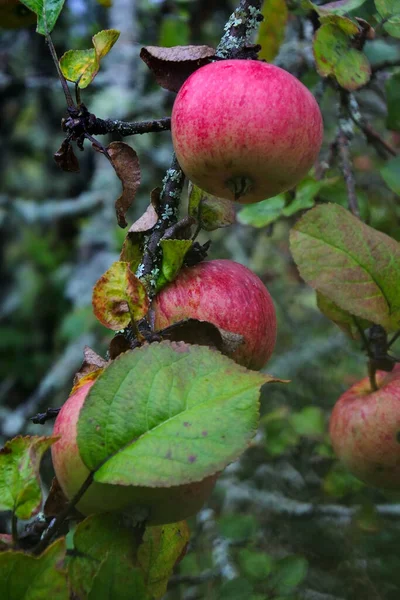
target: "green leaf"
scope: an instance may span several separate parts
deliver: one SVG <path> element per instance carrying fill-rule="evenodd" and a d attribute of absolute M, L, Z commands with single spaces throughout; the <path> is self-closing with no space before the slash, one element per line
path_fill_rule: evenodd
<path fill-rule="evenodd" d="M 306 178 L 297 186 L 295 198 L 289 205 L 283 208 L 282 213 L 284 216 L 289 217 L 297 212 L 314 206 L 315 197 L 316 197 L 323 184 L 323 181 L 317 181 L 311 178 Z"/>
<path fill-rule="evenodd" d="M 233 203 L 229 200 L 211 195 L 201 189 L 190 182 L 189 187 L 189 215 L 195 218 L 203 229 L 207 231 L 211 231 L 228 226 L 235 222 L 235 211 Z"/>
<path fill-rule="evenodd" d="M 380 169 L 380 173 L 388 187 L 397 195 L 400 196 L 400 156 L 397 156 L 386 162 L 382 168 Z"/>
<path fill-rule="evenodd" d="M 271 224 L 279 218 L 285 205 L 285 194 L 281 194 L 274 197 L 260 202 L 249 205 L 240 210 L 237 216 L 237 221 L 244 225 L 250 225 L 254 227 L 261 228 Z"/>
<path fill-rule="evenodd" d="M 308 563 L 306 559 L 300 556 L 289 556 L 280 560 L 276 563 L 274 573 L 271 579 L 271 585 L 278 594 L 283 594 L 298 586 L 306 577 L 308 569 Z"/>
<path fill-rule="evenodd" d="M 259 27 L 258 35 L 256 43 L 261 45 L 261 50 L 259 53 L 259 58 L 270 62 L 275 58 L 284 39 L 288 14 L 287 4 L 285 0 L 264 0 L 261 12 L 264 18 Z"/>
<path fill-rule="evenodd" d="M 99 71 L 101 59 L 109 52 L 119 37 L 120 32 L 113 29 L 101 31 L 92 37 L 93 48 L 86 50 L 69 50 L 62 56 L 59 62 L 61 70 L 65 78 L 70 81 L 75 82 L 79 81 L 79 87 L 82 89 L 87 87 L 93 80 Z"/>
<path fill-rule="evenodd" d="M 161 599 L 166 592 L 169 579 L 176 563 L 183 553 L 189 542 L 190 536 L 190 532 L 186 521 L 176 523 L 162 526 L 152 527 L 147 527 L 143 537 L 143 541 L 138 551 L 138 562 L 144 574 L 144 578 L 147 589 L 155 600 Z"/>
<path fill-rule="evenodd" d="M 312 8 L 320 15 L 331 14 L 342 15 L 347 13 L 358 8 L 364 4 L 367 0 L 340 0 L 333 2 L 320 6 L 313 4 L 310 0 L 306 0 L 302 4 L 306 6 Z"/>
<path fill-rule="evenodd" d="M 361 336 L 353 315 L 347 311 L 342 309 L 332 301 L 321 293 L 317 292 L 317 305 L 319 309 L 324 315 L 338 326 L 346 335 L 355 340 L 361 339 Z M 362 319 L 358 319 L 360 327 L 364 330 L 371 326 L 372 322 Z"/>
<path fill-rule="evenodd" d="M 321 24 L 329 24 L 334 25 L 340 28 L 346 35 L 351 36 L 357 35 L 359 33 L 359 29 L 357 23 L 346 17 L 341 16 L 336 14 L 329 14 L 320 17 Z"/>
<path fill-rule="evenodd" d="M 40 463 L 44 452 L 58 439 L 54 437 L 26 436 L 26 437 L 19 436 L 7 442 L 0 452 L 0 510 L 6 511 L 10 510 L 14 512 L 15 516 L 21 519 L 28 519 L 39 512 L 42 500 L 39 473 Z"/>
<path fill-rule="evenodd" d="M 322 436 L 325 432 L 325 421 L 323 413 L 320 408 L 312 406 L 306 406 L 301 411 L 294 413 L 289 417 L 294 430 L 299 436 L 309 437 Z"/>
<path fill-rule="evenodd" d="M 255 551 L 244 548 L 239 551 L 239 561 L 241 569 L 245 575 L 251 579 L 263 581 L 271 573 L 273 562 L 271 556 L 263 552 Z"/>
<path fill-rule="evenodd" d="M 253 538 L 255 536 L 259 526 L 257 519 L 252 515 L 230 514 L 226 514 L 219 519 L 218 526 L 220 532 L 222 536 L 232 540 L 242 541 Z"/>
<path fill-rule="evenodd" d="M 0 554 L 0 600 L 39 600 L 43 599 L 60 600 L 69 600 L 69 593 L 66 572 L 60 568 L 66 552 L 65 538 L 60 538 L 47 548 L 45 552 L 38 557 L 21 552 L 6 551 Z"/>
<path fill-rule="evenodd" d="M 253 588 L 250 582 L 243 578 L 239 577 L 232 580 L 224 582 L 221 586 L 220 591 L 218 596 L 218 600 L 242 600 L 252 594 Z"/>
<path fill-rule="evenodd" d="M 399 5 L 398 0 L 375 0 L 375 6 L 381 17 L 385 19 L 390 17 L 399 13 Z"/>
<path fill-rule="evenodd" d="M 68 573 L 73 593 L 80 599 L 86 599 L 92 588 L 94 577 L 107 557 L 113 556 L 129 561 L 132 569 L 136 567 L 136 559 L 137 545 L 132 531 L 124 525 L 123 518 L 120 514 L 102 514 L 88 517 L 76 527 L 73 538 L 74 551 L 68 559 Z"/>
<path fill-rule="evenodd" d="M 400 16 L 399 14 L 395 16 L 394 16 L 386 21 L 383 26 L 386 31 L 393 37 L 398 38 L 400 38 Z"/>
<path fill-rule="evenodd" d="M 45 35 L 49 34 L 53 29 L 63 7 L 65 0 L 21 0 L 21 2 L 38 16 L 36 31 L 40 34 Z"/>
<path fill-rule="evenodd" d="M 206 477 L 216 473 L 238 457 L 245 449 L 256 430 L 258 419 L 259 388 L 263 383 L 273 380 L 269 376 L 246 370 L 219 353 L 208 348 L 177 343 L 162 342 L 144 346 L 119 356 L 99 377 L 91 389 L 80 412 L 77 441 L 82 460 L 91 471 L 96 471 L 94 480 L 104 483 L 153 487 L 167 487 L 202 481 Z M 135 415 L 134 419 L 127 419 L 127 414 Z"/>
<path fill-rule="evenodd" d="M 390 237 L 366 225 L 339 205 L 329 204 L 319 206 L 306 213 L 292 230 L 290 235 L 292 255 L 299 269 L 300 274 L 307 283 L 330 299 L 341 308 L 357 316 L 379 324 L 388 330 L 398 329 L 400 325 L 400 244 Z"/>
<path fill-rule="evenodd" d="M 133 273 L 128 262 L 116 261 L 97 282 L 94 286 L 92 300 L 94 314 L 103 325 L 113 330 L 119 330 L 125 328 L 131 320 L 137 321 L 144 317 L 148 312 L 149 302 L 145 288 L 142 283 Z"/>
<path fill-rule="evenodd" d="M 386 85 L 387 109 L 388 113 L 386 123 L 387 129 L 393 130 L 400 131 L 400 71 L 394 74 L 387 80 Z"/>
<path fill-rule="evenodd" d="M 101 564 L 93 580 L 93 584 L 88 596 L 88 600 L 153 600 L 147 591 L 143 579 L 143 575 L 138 567 L 133 567 L 129 560 L 125 557 L 115 553 L 110 552 Z"/>
<path fill-rule="evenodd" d="M 323 25 L 317 30 L 314 41 L 313 49 L 318 73 L 323 77 L 334 76 L 342 87 L 350 91 L 356 90 L 364 85 L 369 81 L 371 74 L 371 69 L 367 57 L 362 53 L 351 46 L 351 36 L 344 32 L 343 29 L 333 24 L 328 24 Z"/>
<path fill-rule="evenodd" d="M 182 266 L 186 254 L 192 245 L 192 240 L 167 239 L 165 240 L 161 240 L 160 244 L 163 253 L 162 257 L 161 272 L 157 282 L 156 289 L 158 291 L 168 283 L 173 281 L 178 274 Z"/>

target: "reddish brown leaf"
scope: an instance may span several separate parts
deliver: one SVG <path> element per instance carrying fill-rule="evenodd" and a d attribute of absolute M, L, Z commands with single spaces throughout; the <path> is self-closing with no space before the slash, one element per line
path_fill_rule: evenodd
<path fill-rule="evenodd" d="M 122 353 L 127 351 L 131 348 L 129 342 L 125 336 L 120 334 L 114 336 L 109 345 L 109 355 L 111 360 L 113 360 Z"/>
<path fill-rule="evenodd" d="M 84 359 L 82 364 L 79 370 L 75 375 L 73 383 L 74 388 L 79 384 L 81 380 L 89 375 L 97 372 L 105 368 L 108 363 L 104 359 L 88 346 L 84 346 Z"/>
<path fill-rule="evenodd" d="M 134 201 L 137 190 L 140 184 L 140 168 L 138 156 L 135 151 L 127 144 L 123 142 L 113 142 L 107 147 L 107 151 L 116 172 L 122 183 L 123 191 L 121 195 L 117 200 L 115 204 L 117 219 L 119 226 L 123 228 L 127 226 L 127 222 L 125 216 L 128 210 Z"/>
<path fill-rule="evenodd" d="M 62 170 L 69 172 L 80 172 L 79 164 L 78 160 L 75 155 L 71 144 L 68 140 L 64 140 L 61 145 L 58 151 L 54 155 L 54 160 Z"/>
<path fill-rule="evenodd" d="M 157 83 L 162 87 L 170 91 L 177 92 L 180 88 L 185 80 L 196 70 L 202 66 L 209 63 L 211 58 L 215 55 L 215 49 L 205 45 L 199 46 L 192 45 L 190 46 L 177 46 L 169 48 L 153 46 L 147 46 L 142 48 L 140 56 L 155 76 Z"/>

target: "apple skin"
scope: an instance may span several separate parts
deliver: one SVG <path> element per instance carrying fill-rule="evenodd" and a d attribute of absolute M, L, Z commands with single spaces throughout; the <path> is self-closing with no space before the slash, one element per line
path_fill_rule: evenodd
<path fill-rule="evenodd" d="M 366 378 L 355 384 L 341 396 L 335 405 L 330 420 L 330 436 L 335 453 L 348 469 L 357 477 L 369 485 L 393 490 L 400 489 L 400 364 L 390 374 L 379 370 L 376 376 L 378 387 L 378 391 L 371 391 L 369 379 Z"/>
<path fill-rule="evenodd" d="M 273 65 L 253 60 L 225 60 L 206 65 L 197 70 L 185 81 L 176 98 L 172 113 L 171 130 L 174 149 L 183 171 L 190 180 L 205 191 L 216 196 L 246 204 L 262 201 L 294 187 L 307 173 L 317 158 L 323 138 L 323 126 L 322 117 L 317 103 L 310 91 L 297 79 L 287 72 Z"/>
<path fill-rule="evenodd" d="M 155 298 L 152 306 L 155 317 L 155 329 L 160 330 L 181 320 L 191 318 L 210 322 L 218 327 L 234 333 L 243 335 L 245 341 L 229 356 L 241 365 L 251 369 L 257 370 L 263 367 L 271 356 L 275 345 L 277 328 L 275 308 L 271 297 L 262 281 L 249 268 L 230 260 L 220 259 L 200 263 L 193 267 L 182 269 L 175 281 L 163 288 Z"/>
<path fill-rule="evenodd" d="M 160 525 L 180 521 L 198 512 L 211 493 L 219 473 L 206 478 L 202 481 L 168 488 L 147 488 L 131 486 L 122 486 L 105 484 L 93 482 L 76 506 L 77 510 L 83 514 L 87 515 L 104 512 L 138 510 L 144 515 L 148 515 L 147 523 L 153 525 Z M 62 437 L 51 448 L 53 465 L 57 479 L 66 497 L 72 499 L 89 475 L 89 471 L 80 457 L 76 439 L 79 414 L 88 393 L 95 381 L 90 381 L 77 389 L 68 399 L 61 408 L 54 425 L 53 435 Z"/>

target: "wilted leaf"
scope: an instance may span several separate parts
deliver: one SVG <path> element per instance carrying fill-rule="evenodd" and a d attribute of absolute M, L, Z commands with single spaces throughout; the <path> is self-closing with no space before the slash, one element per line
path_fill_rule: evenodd
<path fill-rule="evenodd" d="M 329 319 L 337 325 L 345 333 L 352 339 L 357 340 L 361 338 L 359 330 L 356 324 L 354 316 L 349 312 L 342 309 L 331 300 L 317 291 L 317 305 L 320 311 Z M 362 330 L 366 329 L 372 325 L 372 322 L 357 318 L 357 320 Z"/>
<path fill-rule="evenodd" d="M 90 470 L 95 471 L 94 480 L 104 483 L 153 487 L 167 487 L 202 481 L 206 477 L 215 474 L 235 459 L 244 451 L 257 428 L 259 392 L 260 385 L 274 379 L 267 375 L 246 369 L 220 354 L 205 347 L 165 342 L 143 346 L 120 356 L 106 369 L 92 387 L 81 410 L 78 425 L 78 447 L 83 461 Z M 126 419 L 127 414 L 135 414 L 135 419 Z"/>
<path fill-rule="evenodd" d="M 80 171 L 78 159 L 77 159 L 72 146 L 68 140 L 64 140 L 61 145 L 58 151 L 54 155 L 54 159 L 55 161 L 61 169 L 67 172 L 78 172 Z"/>
<path fill-rule="evenodd" d="M 235 222 L 235 211 L 233 203 L 231 201 L 211 195 L 201 189 L 190 182 L 189 187 L 189 215 L 195 218 L 204 230 L 211 231 L 228 226 Z"/>
<path fill-rule="evenodd" d="M 395 73 L 387 80 L 386 85 L 387 111 L 388 111 L 386 123 L 387 128 L 391 130 L 400 131 L 400 72 Z"/>
<path fill-rule="evenodd" d="M 69 592 L 66 573 L 61 567 L 66 551 L 65 538 L 60 538 L 47 548 L 44 553 L 37 557 L 21 552 L 6 551 L 0 554 L 0 596 L 2 600 L 37 600 L 41 599 L 62 600 L 69 600 Z"/>
<path fill-rule="evenodd" d="M 371 69 L 367 57 L 361 52 L 351 47 L 351 37 L 336 25 L 330 24 L 324 24 L 317 30 L 314 40 L 313 49 L 318 73 L 323 77 L 334 76 L 337 80 L 340 86 L 350 91 L 356 90 L 364 85 L 369 81 L 371 74 Z"/>
<path fill-rule="evenodd" d="M 166 592 L 168 581 L 175 565 L 187 546 L 190 536 L 190 532 L 187 523 L 184 521 L 163 526 L 151 527 L 147 527 L 143 537 L 143 541 L 138 550 L 138 562 L 143 572 L 147 590 L 155 600 L 161 599 Z"/>
<path fill-rule="evenodd" d="M 285 203 L 286 194 L 282 194 L 263 201 L 246 206 L 238 212 L 237 219 L 241 224 L 248 225 L 259 228 L 264 227 L 276 221 L 281 216 Z"/>
<path fill-rule="evenodd" d="M 271 62 L 275 58 L 284 39 L 286 26 L 288 15 L 287 5 L 285 0 L 264 0 L 261 12 L 264 18 L 260 25 L 256 43 L 261 45 L 261 50 L 259 53 L 259 58 Z"/>
<path fill-rule="evenodd" d="M 69 50 L 62 56 L 59 62 L 61 70 L 65 78 L 70 81 L 75 82 L 79 81 L 78 85 L 82 89 L 86 88 L 93 80 L 99 71 L 101 59 L 107 54 L 118 39 L 120 32 L 114 29 L 101 31 L 92 37 L 93 48 L 86 50 Z"/>
<path fill-rule="evenodd" d="M 141 49 L 140 56 L 155 76 L 157 83 L 162 87 L 170 91 L 177 92 L 185 80 L 196 70 L 202 66 L 209 63 L 211 58 L 215 55 L 215 50 L 207 46 L 175 46 L 170 48 L 154 46 L 146 46 Z"/>
<path fill-rule="evenodd" d="M 36 30 L 39 34 L 44 35 L 51 33 L 63 7 L 65 0 L 21 0 L 22 4 L 23 4 L 37 15 L 37 28 Z"/>
<path fill-rule="evenodd" d="M 215 348 L 225 354 L 231 354 L 243 343 L 244 339 L 241 335 L 226 331 L 217 327 L 212 323 L 195 319 L 188 319 L 177 322 L 159 332 L 163 339 L 175 342 L 182 341 L 191 344 L 202 345 Z"/>
<path fill-rule="evenodd" d="M 122 194 L 117 200 L 115 204 L 117 219 L 119 226 L 123 228 L 127 226 L 125 215 L 135 199 L 136 193 L 139 186 L 141 177 L 140 172 L 139 160 L 135 150 L 123 142 L 113 142 L 106 148 L 111 159 L 112 164 L 118 176 L 122 183 L 123 190 Z"/>
<path fill-rule="evenodd" d="M 386 162 L 382 168 L 380 169 L 380 173 L 388 187 L 397 195 L 400 196 L 400 156 L 397 156 Z"/>
<path fill-rule="evenodd" d="M 192 245 L 192 240 L 169 239 L 161 240 L 160 244 L 163 254 L 162 256 L 161 271 L 157 281 L 156 289 L 158 291 L 168 283 L 173 281 L 178 274 L 182 266 L 186 254 Z"/>
<path fill-rule="evenodd" d="M 129 230 L 129 233 L 146 232 L 150 230 L 154 227 L 157 222 L 158 218 L 157 212 L 152 204 L 149 204 L 144 214 L 136 221 L 132 225 Z"/>
<path fill-rule="evenodd" d="M 79 370 L 75 375 L 73 385 L 75 389 L 78 386 L 81 380 L 91 374 L 98 374 L 107 365 L 107 361 L 104 359 L 88 346 L 85 345 L 83 355 L 84 353 L 84 359 L 82 364 Z"/>
<path fill-rule="evenodd" d="M 19 436 L 7 442 L 0 452 L 0 510 L 7 511 L 13 511 L 16 516 L 21 519 L 28 519 L 39 512 L 41 506 L 42 496 L 39 474 L 40 463 L 44 452 L 59 438 L 42 436 Z"/>
<path fill-rule="evenodd" d="M 290 237 L 292 254 L 302 277 L 310 285 L 343 309 L 357 316 L 381 325 L 388 330 L 398 329 L 400 325 L 400 244 L 388 236 L 366 225 L 341 206 L 332 204 L 318 206 L 306 213 L 292 229 Z"/>
<path fill-rule="evenodd" d="M 56 477 L 54 477 L 51 486 L 50 491 L 45 503 L 43 511 L 46 517 L 54 517 L 58 515 L 61 511 L 65 509 L 68 504 L 69 500 L 65 496 Z"/>
<path fill-rule="evenodd" d="M 76 526 L 73 539 L 74 551 L 68 561 L 68 573 L 73 591 L 80 600 L 86 599 L 91 591 L 94 595 L 92 586 L 94 578 L 99 571 L 107 556 L 112 556 L 128 562 L 132 571 L 136 568 L 136 559 L 137 545 L 133 531 L 124 525 L 123 518 L 118 514 L 110 513 L 90 516 Z M 119 596 L 115 596 L 115 600 L 119 599 Z"/>
<path fill-rule="evenodd" d="M 118 334 L 113 337 L 109 345 L 109 355 L 111 360 L 113 360 L 122 353 L 128 351 L 131 347 L 131 346 L 127 338 L 122 334 Z"/>
<path fill-rule="evenodd" d="M 144 317 L 148 310 L 149 302 L 145 288 L 139 279 L 132 273 L 129 263 L 120 261 L 114 263 L 106 273 L 99 279 L 94 287 L 92 301 L 95 315 L 102 324 L 111 329 L 116 330 L 122 329 L 126 327 L 132 319 L 136 321 Z"/>

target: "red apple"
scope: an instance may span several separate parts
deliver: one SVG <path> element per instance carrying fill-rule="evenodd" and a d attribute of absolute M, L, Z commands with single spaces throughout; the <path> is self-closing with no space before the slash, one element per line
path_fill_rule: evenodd
<path fill-rule="evenodd" d="M 354 475 L 370 485 L 390 489 L 400 489 L 400 364 L 391 373 L 377 372 L 378 391 L 372 391 L 368 377 L 362 380 L 354 385 L 340 397 L 333 410 L 330 421 L 330 434 L 333 447 L 337 456 Z"/>
<path fill-rule="evenodd" d="M 231 356 L 238 363 L 249 368 L 257 370 L 263 367 L 272 354 L 276 339 L 276 315 L 272 299 L 264 284 L 251 270 L 236 262 L 222 259 L 202 262 L 193 267 L 182 269 L 176 280 L 164 288 L 156 297 L 153 303 L 156 330 L 162 329 L 184 319 L 192 318 L 213 323 L 217 327 L 244 336 L 244 341 Z"/>
<path fill-rule="evenodd" d="M 247 204 L 267 199 L 293 187 L 305 176 L 318 156 L 323 136 L 323 123 L 318 105 L 310 91 L 298 80 L 287 72 L 273 65 L 253 60 L 225 60 L 207 65 L 194 72 L 185 82 L 178 93 L 173 107 L 171 127 L 174 148 L 179 162 L 186 176 L 198 186 L 213 195 Z"/>
<path fill-rule="evenodd" d="M 93 482 L 77 505 L 77 509 L 84 515 L 102 512 L 129 510 L 138 510 L 144 515 L 148 515 L 148 524 L 165 524 L 182 520 L 198 512 L 210 494 L 212 490 L 218 475 L 213 475 L 198 483 L 193 483 L 167 488 L 145 488 L 141 487 L 112 485 Z M 54 470 L 59 483 L 66 497 L 72 499 L 89 475 L 89 471 L 81 459 L 77 444 L 77 424 L 81 408 L 94 381 L 90 381 L 77 389 L 66 401 L 56 419 L 53 434 L 62 437 L 51 448 Z"/>

